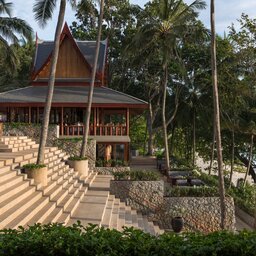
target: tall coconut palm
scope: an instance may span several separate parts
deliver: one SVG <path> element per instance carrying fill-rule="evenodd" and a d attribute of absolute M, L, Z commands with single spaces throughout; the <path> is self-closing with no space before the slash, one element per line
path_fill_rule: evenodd
<path fill-rule="evenodd" d="M 54 88 L 56 70 L 59 52 L 60 40 L 61 31 L 64 21 L 66 5 L 67 0 L 61 0 L 60 3 L 58 18 L 57 24 L 55 32 L 54 42 L 54 46 L 52 54 L 51 64 L 48 85 L 48 89 L 45 104 L 43 117 L 43 121 L 41 131 L 40 142 L 37 161 L 37 164 L 42 164 L 44 161 L 44 152 L 46 144 L 48 133 L 49 120 L 51 107 Z M 35 19 L 36 19 L 41 27 L 45 27 L 48 20 L 52 18 L 52 15 L 57 3 L 57 0 L 36 0 L 33 9 L 35 15 Z M 70 0 L 71 5 L 74 6 L 75 4 L 75 0 Z"/>
<path fill-rule="evenodd" d="M 88 96 L 88 102 L 86 110 L 85 125 L 85 131 L 83 136 L 83 140 L 80 155 L 80 157 L 84 157 L 86 153 L 87 143 L 89 134 L 89 130 L 90 120 L 91 110 L 93 95 L 95 79 L 97 68 L 98 59 L 99 53 L 101 36 L 102 28 L 102 24 L 104 12 L 104 0 L 101 0 L 100 3 L 100 13 L 98 21 L 98 30 L 96 43 L 96 47 L 94 59 L 94 63 L 93 67 L 91 80 L 90 84 L 90 88 Z"/>
<path fill-rule="evenodd" d="M 19 44 L 19 40 L 18 36 L 22 36 L 26 38 L 27 39 L 31 38 L 32 30 L 32 28 L 23 20 L 16 17 L 12 17 L 11 14 L 13 6 L 14 5 L 10 2 L 6 2 L 6 0 L 0 0 L 0 43 L 1 51 L 5 52 L 4 53 L 1 57 L 5 59 L 5 62 L 12 70 L 15 69 L 18 60 L 14 51 L 14 48 L 9 45 L 17 45 Z"/>
<path fill-rule="evenodd" d="M 216 130 L 215 129 L 217 155 L 218 167 L 219 187 L 220 199 L 221 221 L 221 228 L 224 229 L 225 227 L 226 214 L 225 197 L 225 189 L 224 182 L 223 167 L 222 148 L 221 141 L 220 118 L 219 104 L 218 87 L 217 72 L 216 49 L 216 44 L 215 21 L 215 1 L 211 0 L 211 6 L 210 10 L 211 16 L 211 54 L 212 76 L 213 90 L 214 112 L 214 123 Z"/>
<path fill-rule="evenodd" d="M 161 81 L 162 89 L 162 122 L 164 142 L 165 151 L 166 167 L 168 170 L 170 167 L 168 141 L 166 118 L 166 102 L 169 79 L 169 65 L 171 61 L 173 61 L 176 56 L 176 47 L 179 39 L 188 26 L 189 21 L 190 21 L 197 16 L 196 10 L 203 9 L 206 5 L 203 0 L 197 0 L 188 5 L 184 4 L 183 0 L 154 0 L 148 6 L 148 10 L 152 12 L 152 16 L 147 23 L 141 27 L 135 39 L 137 43 L 137 49 L 141 49 L 147 51 L 158 51 L 162 59 L 162 83 Z"/>

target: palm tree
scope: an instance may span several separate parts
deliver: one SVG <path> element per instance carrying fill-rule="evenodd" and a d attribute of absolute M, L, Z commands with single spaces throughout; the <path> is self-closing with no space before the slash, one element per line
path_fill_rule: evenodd
<path fill-rule="evenodd" d="M 104 10 L 104 0 L 101 0 L 100 3 L 100 14 L 98 22 L 98 31 L 96 43 L 96 48 L 93 67 L 91 80 L 90 85 L 90 90 L 88 96 L 88 102 L 86 110 L 85 125 L 85 129 L 83 137 L 82 147 L 81 148 L 80 157 L 84 157 L 86 153 L 87 144 L 89 133 L 90 118 L 91 112 L 91 108 L 93 95 L 95 79 L 97 68 L 98 58 L 99 54 L 100 42 L 101 37 L 102 25 Z"/>
<path fill-rule="evenodd" d="M 16 35 L 21 35 L 27 39 L 31 38 L 32 30 L 32 28 L 23 20 L 16 17 L 11 17 L 11 15 L 13 4 L 10 2 L 6 2 L 6 0 L 0 0 L 0 46 L 2 53 L 4 53 L 2 57 L 7 65 L 12 71 L 16 68 L 18 61 L 17 57 L 14 50 L 16 48 L 12 47 L 12 45 L 16 46 L 19 45 L 19 39 Z"/>
<path fill-rule="evenodd" d="M 219 106 L 219 102 L 217 78 L 217 72 L 216 49 L 216 44 L 215 21 L 215 1 L 211 0 L 211 52 L 212 58 L 211 56 L 212 74 L 213 90 L 214 112 L 214 119 L 216 142 L 217 155 L 218 167 L 219 187 L 220 199 L 221 221 L 221 228 L 224 229 L 225 227 L 226 214 L 225 197 L 225 189 L 224 182 L 223 167 L 222 148 L 221 141 L 220 118 Z"/>
<path fill-rule="evenodd" d="M 48 89 L 45 104 L 43 117 L 43 121 L 41 131 L 40 141 L 38 155 L 37 160 L 37 164 L 42 164 L 44 161 L 44 153 L 48 132 L 49 119 L 51 107 L 54 88 L 55 78 L 57 63 L 59 52 L 60 40 L 61 30 L 64 22 L 64 18 L 66 6 L 66 0 L 61 0 L 60 3 L 58 18 L 55 34 L 54 41 L 54 45 L 51 62 L 50 72 L 48 84 Z M 35 14 L 35 18 L 38 22 L 41 27 L 45 27 L 48 20 L 52 18 L 53 11 L 56 6 L 56 0 L 36 0 L 34 5 L 33 10 Z M 74 6 L 75 4 L 75 0 L 70 0 L 71 5 Z"/>
<path fill-rule="evenodd" d="M 174 60 L 176 56 L 176 48 L 178 39 L 186 29 L 188 25 L 188 21 L 190 21 L 197 16 L 196 10 L 203 9 L 206 5 L 203 0 L 195 0 L 192 4 L 188 5 L 184 4 L 183 0 L 154 0 L 152 3 L 148 4 L 148 8 L 153 14 L 148 23 L 141 27 L 134 41 L 137 43 L 137 49 L 142 49 L 145 51 L 158 51 L 158 53 L 161 57 L 162 61 L 162 79 L 161 83 L 162 89 L 162 121 L 164 142 L 166 165 L 166 169 L 169 170 L 170 168 L 168 141 L 166 118 L 166 102 L 169 79 L 169 71 L 168 71 L 170 62 Z"/>

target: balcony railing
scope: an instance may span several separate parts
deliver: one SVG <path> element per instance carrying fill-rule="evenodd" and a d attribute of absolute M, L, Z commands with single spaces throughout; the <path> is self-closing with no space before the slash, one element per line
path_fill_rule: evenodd
<path fill-rule="evenodd" d="M 91 125 L 90 127 L 89 134 L 93 136 L 93 135 L 100 136 L 122 136 L 127 135 L 127 127 L 124 125 L 115 125 L 110 124 L 106 125 L 99 125 L 95 126 Z M 84 135 L 85 127 L 82 125 L 64 125 L 62 129 L 61 130 L 61 135 L 68 136 L 80 136 Z"/>

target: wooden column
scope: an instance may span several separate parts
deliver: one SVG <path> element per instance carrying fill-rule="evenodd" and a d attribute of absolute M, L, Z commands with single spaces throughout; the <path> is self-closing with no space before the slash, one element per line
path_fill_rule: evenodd
<path fill-rule="evenodd" d="M 127 108 L 126 113 L 126 135 L 129 135 L 129 125 L 130 113 L 129 108 Z"/>
<path fill-rule="evenodd" d="M 39 123 L 39 107 L 37 107 L 37 123 Z"/>
<path fill-rule="evenodd" d="M 29 121 L 28 119 L 30 125 L 31 121 L 31 107 L 29 105 Z"/>
<path fill-rule="evenodd" d="M 94 108 L 94 117 L 93 132 L 95 136 L 97 132 L 97 110 L 98 109 Z"/>
<path fill-rule="evenodd" d="M 62 106 L 61 108 L 61 127 L 60 132 L 61 130 L 61 135 L 64 135 L 64 110 Z"/>

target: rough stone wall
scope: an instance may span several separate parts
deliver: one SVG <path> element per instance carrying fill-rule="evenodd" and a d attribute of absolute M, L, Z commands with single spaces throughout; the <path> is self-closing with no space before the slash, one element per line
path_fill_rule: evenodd
<path fill-rule="evenodd" d="M 76 156 L 80 155 L 80 152 L 82 144 L 82 140 L 61 138 L 60 139 L 56 139 L 53 145 L 56 146 L 64 151 L 71 156 Z M 88 156 L 88 164 L 91 171 L 95 166 L 96 156 L 96 140 L 88 140 L 88 142 L 86 152 L 86 156 Z"/>
<path fill-rule="evenodd" d="M 207 233 L 215 231 L 220 230 L 220 217 L 221 219 L 220 210 L 220 199 L 217 197 L 165 197 L 164 200 L 166 212 L 170 212 L 170 217 L 175 217 L 173 209 L 181 209 L 185 211 L 181 214 L 189 228 L 189 226 L 193 227 L 196 230 Z M 234 202 L 232 197 L 226 197 L 226 208 L 227 212 L 226 227 L 227 230 L 235 230 L 235 211 Z M 165 223 L 166 228 L 171 228 L 170 222 Z"/>
<path fill-rule="evenodd" d="M 68 138 L 59 138 L 59 125 L 49 125 L 48 133 L 47 146 L 51 146 L 60 148 L 70 156 L 76 156 L 80 154 L 81 144 L 82 146 L 82 140 L 78 139 Z M 31 124 L 5 123 L 3 129 L 3 136 L 27 136 L 38 143 L 40 142 L 41 125 L 35 124 Z M 88 140 L 87 152 L 86 153 L 89 159 L 89 168 L 92 169 L 95 167 L 96 155 L 96 140 Z"/>
<path fill-rule="evenodd" d="M 120 181 L 112 180 L 110 183 L 110 193 L 114 195 L 131 206 L 149 216 L 149 220 L 157 222 L 163 229 L 171 229 L 171 218 L 179 215 L 184 218 L 184 222 L 185 224 L 184 229 L 188 231 L 200 231 L 206 233 L 220 230 L 220 199 L 217 197 L 164 197 L 164 181 Z M 232 197 L 226 197 L 226 207 L 227 211 L 226 228 L 228 230 L 235 231 L 235 211 L 234 202 Z"/>
<path fill-rule="evenodd" d="M 116 172 L 130 171 L 130 167 L 125 166 L 123 167 L 94 167 L 93 170 L 99 174 L 102 175 L 111 175 Z"/>
<path fill-rule="evenodd" d="M 110 194 L 112 194 L 124 201 L 131 206 L 135 208 L 143 213 L 148 215 L 155 211 L 155 208 L 158 208 L 163 203 L 164 189 L 164 181 L 140 181 L 120 180 L 122 181 L 115 180 L 111 180 L 110 185 Z"/>
<path fill-rule="evenodd" d="M 3 131 L 3 135 L 6 136 L 27 136 L 38 143 L 39 143 L 40 139 L 41 129 L 41 125 L 35 124 L 26 124 L 20 123 L 22 124 L 16 123 L 4 123 Z M 57 125 L 49 125 L 48 133 L 47 146 L 51 146 L 54 142 L 59 136 L 59 126 Z"/>

